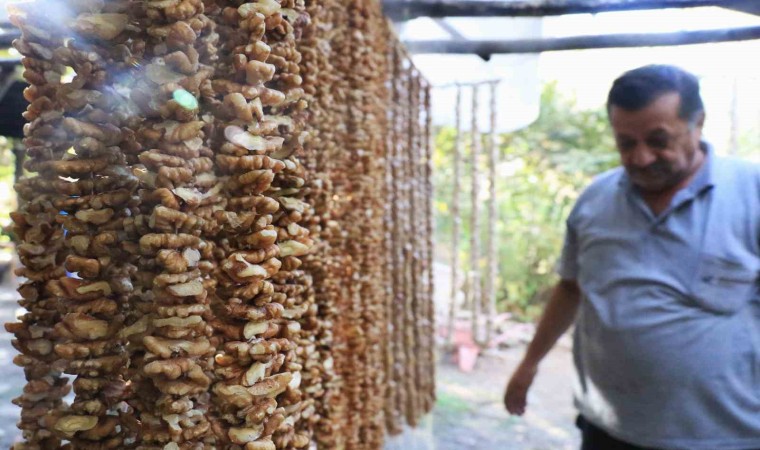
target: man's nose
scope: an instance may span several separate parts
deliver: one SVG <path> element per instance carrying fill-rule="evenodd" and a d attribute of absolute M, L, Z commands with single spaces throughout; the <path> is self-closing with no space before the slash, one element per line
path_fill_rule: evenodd
<path fill-rule="evenodd" d="M 650 149 L 644 144 L 639 144 L 628 156 L 628 165 L 630 165 L 639 168 L 643 168 L 648 166 L 656 161 L 657 157 L 656 153 Z"/>

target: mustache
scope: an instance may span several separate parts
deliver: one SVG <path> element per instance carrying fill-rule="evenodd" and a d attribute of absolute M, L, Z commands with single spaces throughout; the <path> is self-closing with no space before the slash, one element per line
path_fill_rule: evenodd
<path fill-rule="evenodd" d="M 628 170 L 631 176 L 642 176 L 647 177 L 668 175 L 672 175 L 672 168 L 667 162 L 663 161 L 656 161 L 644 167 L 630 167 Z"/>

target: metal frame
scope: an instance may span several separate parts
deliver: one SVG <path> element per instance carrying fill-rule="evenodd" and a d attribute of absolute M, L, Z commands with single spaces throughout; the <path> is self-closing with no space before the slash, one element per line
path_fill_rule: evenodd
<path fill-rule="evenodd" d="M 412 53 L 476 54 L 487 61 L 493 54 L 536 53 L 551 51 L 609 48 L 683 45 L 760 39 L 760 26 L 711 30 L 703 30 L 669 33 L 638 33 L 603 35 L 590 35 L 559 38 L 503 40 L 466 40 L 451 26 L 442 19 L 448 17 L 539 17 L 583 13 L 593 13 L 617 11 L 704 7 L 710 6 L 727 8 L 760 15 L 760 0 L 542 0 L 501 0 L 384 0 L 385 13 L 393 20 L 403 21 L 425 16 L 433 18 L 454 40 L 408 41 L 404 43 Z"/>
<path fill-rule="evenodd" d="M 475 54 L 480 55 L 523 53 L 538 53 L 548 51 L 631 47 L 670 46 L 760 39 L 760 26 L 740 28 L 663 33 L 620 34 L 558 38 L 495 41 L 493 40 L 460 40 L 406 41 L 405 45 L 411 53 Z"/>
<path fill-rule="evenodd" d="M 616 11 L 716 6 L 758 13 L 760 9 L 756 0 L 546 0 L 542 1 L 528 0 L 507 1 L 449 0 L 385 0 L 383 4 L 385 13 L 393 20 L 402 21 L 422 17 L 442 18 L 450 17 L 537 17 L 584 13 L 594 13 Z"/>

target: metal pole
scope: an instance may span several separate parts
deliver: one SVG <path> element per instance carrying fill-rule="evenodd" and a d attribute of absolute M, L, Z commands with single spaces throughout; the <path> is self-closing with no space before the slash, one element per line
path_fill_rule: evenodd
<path fill-rule="evenodd" d="M 526 53 L 539 53 L 549 51 L 555 51 L 612 48 L 689 45 L 696 44 L 760 39 L 760 25 L 751 27 L 711 30 L 686 31 L 671 33 L 644 33 L 576 36 L 560 38 L 500 40 L 467 40 L 463 41 L 453 40 L 448 41 L 434 40 L 406 41 L 405 44 L 411 53 L 469 54 L 484 55 Z"/>
<path fill-rule="evenodd" d="M 529 0 L 502 1 L 496 0 L 384 0 L 383 5 L 384 11 L 392 20 L 403 21 L 421 17 L 441 18 L 450 17 L 538 17 L 585 13 L 595 13 L 617 11 L 701 7 L 714 6 L 754 11 L 757 7 L 756 0 L 545 0 L 541 1 Z"/>

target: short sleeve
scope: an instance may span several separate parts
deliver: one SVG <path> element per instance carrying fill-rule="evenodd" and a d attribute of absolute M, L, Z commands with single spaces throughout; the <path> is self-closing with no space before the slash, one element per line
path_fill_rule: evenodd
<path fill-rule="evenodd" d="M 565 280 L 577 280 L 578 274 L 578 251 L 577 234 L 575 229 L 569 219 L 567 222 L 565 238 L 561 255 L 557 265 L 556 271 L 561 278 Z"/>

